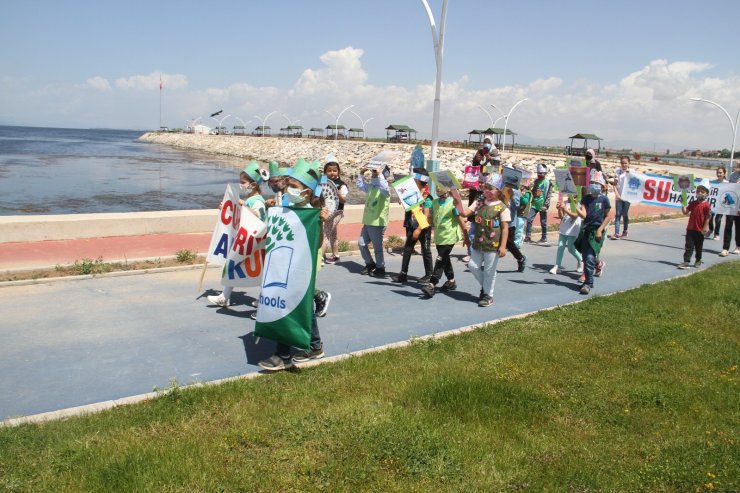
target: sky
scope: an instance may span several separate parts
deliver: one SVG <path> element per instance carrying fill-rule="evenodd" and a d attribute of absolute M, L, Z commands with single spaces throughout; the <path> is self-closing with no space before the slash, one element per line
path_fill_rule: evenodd
<path fill-rule="evenodd" d="M 359 128 L 365 120 L 367 136 L 382 137 L 388 124 L 410 124 L 423 139 L 431 136 L 435 72 L 435 61 L 430 23 L 420 0 L 367 0 L 197 1 L 27 0 L 20 2 L 4 1 L 0 21 L 0 125 L 88 128 L 156 129 L 159 125 L 159 103 L 162 96 L 162 125 L 177 128 L 200 116 L 200 124 L 217 125 L 208 115 L 222 109 L 227 128 L 244 121 L 250 129 L 272 112 L 266 124 L 276 129 L 295 121 L 306 128 L 327 126 L 344 107 L 355 105 L 343 114 L 339 124 Z M 645 150 L 720 149 L 732 146 L 731 123 L 721 110 L 709 104 L 688 101 L 691 96 L 710 99 L 725 107 L 734 120 L 740 109 L 740 0 L 554 1 L 449 0 L 444 42 L 440 128 L 440 139 L 463 140 L 471 129 L 485 128 L 522 98 L 529 98 L 515 109 L 508 122 L 522 143 L 567 145 L 569 136 L 578 132 L 599 134 L 607 147 Z M 439 26 L 442 0 L 428 0 Z"/>

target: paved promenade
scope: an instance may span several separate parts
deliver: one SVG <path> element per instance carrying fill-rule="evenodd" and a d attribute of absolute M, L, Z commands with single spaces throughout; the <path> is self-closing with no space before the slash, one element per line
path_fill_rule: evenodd
<path fill-rule="evenodd" d="M 197 290 L 200 270 L 194 269 L 132 275 L 46 281 L 25 285 L 1 285 L 0 299 L 0 418 L 41 413 L 151 392 L 155 387 L 166 388 L 172 379 L 184 384 L 258 372 L 257 361 L 273 352 L 273 342 L 253 339 L 252 304 L 257 288 L 237 289 L 232 298 L 237 303 L 229 309 L 208 306 L 204 296 L 220 291 L 215 267 L 206 274 L 205 292 Z M 564 275 L 549 275 L 556 251 L 555 247 L 526 246 L 529 263 L 525 273 L 516 273 L 516 263 L 509 254 L 500 261 L 494 305 L 486 309 L 477 307 L 478 285 L 459 259 L 465 252 L 457 248 L 454 266 L 459 287 L 457 291 L 437 294 L 432 300 L 421 300 L 419 286 L 414 282 L 403 285 L 359 275 L 362 264 L 359 255 L 344 257 L 339 264 L 326 266 L 319 274 L 317 286 L 334 294 L 327 316 L 318 320 L 327 355 L 338 355 L 524 313 L 581 300 L 574 260 L 566 254 Z M 603 278 L 597 278 L 591 297 L 606 294 L 685 274 L 676 268 L 683 251 L 685 219 L 632 225 L 629 240 L 608 241 L 602 255 L 607 264 Z M 738 256 L 718 258 L 719 242 L 705 242 L 705 265 L 738 260 Z M 401 255 L 386 255 L 388 272 L 398 272 Z M 409 274 L 414 277 L 422 274 L 421 257 L 415 256 Z"/>

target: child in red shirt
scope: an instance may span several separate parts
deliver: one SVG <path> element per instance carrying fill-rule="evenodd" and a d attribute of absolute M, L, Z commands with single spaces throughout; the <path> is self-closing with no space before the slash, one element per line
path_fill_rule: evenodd
<path fill-rule="evenodd" d="M 699 268 L 702 264 L 702 254 L 704 234 L 708 233 L 711 208 L 708 202 L 706 201 L 709 191 L 704 185 L 698 185 L 696 191 L 696 199 L 690 202 L 687 206 L 683 206 L 682 211 L 684 215 L 690 214 L 687 227 L 685 241 L 684 259 L 683 263 L 679 264 L 678 268 L 683 269 L 689 268 L 689 263 L 695 248 L 696 254 L 694 267 Z"/>

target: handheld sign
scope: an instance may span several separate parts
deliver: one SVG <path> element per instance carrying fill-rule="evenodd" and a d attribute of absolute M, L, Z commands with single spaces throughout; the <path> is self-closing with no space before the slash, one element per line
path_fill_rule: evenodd
<path fill-rule="evenodd" d="M 471 190 L 478 190 L 480 186 L 480 166 L 470 165 L 466 165 L 464 171 L 464 175 L 462 184 L 464 188 Z"/>
<path fill-rule="evenodd" d="M 241 220 L 235 238 L 228 252 L 227 258 L 222 270 L 221 284 L 225 286 L 244 286 L 257 285 L 257 281 L 261 277 L 264 263 L 264 255 L 266 224 L 259 219 L 247 206 L 241 206 Z"/>
<path fill-rule="evenodd" d="M 384 150 L 371 158 L 367 165 L 364 167 L 372 171 L 377 171 L 382 169 L 387 166 L 389 162 L 396 158 L 402 152 L 398 151 Z"/>
<path fill-rule="evenodd" d="M 694 178 L 693 174 L 685 174 L 681 175 L 673 175 L 673 185 L 675 189 L 681 192 L 681 202 L 684 207 L 688 205 L 688 194 L 694 186 Z"/>
<path fill-rule="evenodd" d="M 424 168 L 425 160 L 424 154 L 420 144 L 416 144 L 416 145 L 411 155 L 410 165 L 411 167 L 410 172 L 413 173 L 413 168 Z"/>
<path fill-rule="evenodd" d="M 224 194 L 218 219 L 212 235 L 206 260 L 207 263 L 222 265 L 226 262 L 228 251 L 232 244 L 239 226 L 241 211 L 241 207 L 238 203 L 239 195 L 239 186 L 235 184 L 228 184 Z"/>
<path fill-rule="evenodd" d="M 424 198 L 415 181 L 412 177 L 408 176 L 395 181 L 393 186 L 397 194 L 400 199 L 405 211 L 411 211 L 419 225 L 420 229 L 426 229 L 429 225 L 425 215 L 421 209 L 420 204 L 423 202 Z"/>
<path fill-rule="evenodd" d="M 329 219 L 337 213 L 340 201 L 339 200 L 339 195 L 335 184 L 324 175 L 321 178 L 320 184 L 322 191 L 321 195 L 324 197 L 325 206 L 328 210 Z"/>
<path fill-rule="evenodd" d="M 459 191 L 461 184 L 450 170 L 441 170 L 443 171 L 429 172 L 430 177 L 437 187 L 448 191 L 453 198 L 456 208 L 460 214 L 464 214 L 464 208 Z"/>
<path fill-rule="evenodd" d="M 509 167 L 504 167 L 502 171 L 502 175 L 503 179 L 505 185 L 514 188 L 519 188 L 521 184 L 523 176 L 522 170 L 517 168 Z"/>
<path fill-rule="evenodd" d="M 556 180 L 556 184 L 560 192 L 564 194 L 571 195 L 577 195 L 577 188 L 570 171 L 568 168 L 556 168 L 554 172 Z"/>

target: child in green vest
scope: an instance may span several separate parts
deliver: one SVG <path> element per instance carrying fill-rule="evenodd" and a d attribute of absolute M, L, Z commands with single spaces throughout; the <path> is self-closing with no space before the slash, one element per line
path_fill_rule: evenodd
<path fill-rule="evenodd" d="M 384 261 L 383 242 L 384 233 L 389 220 L 390 188 L 387 180 L 390 176 L 390 171 L 387 166 L 380 170 L 373 169 L 370 183 L 365 183 L 364 174 L 369 168 L 364 167 L 360 169 L 356 183 L 357 188 L 367 194 L 362 221 L 363 225 L 358 243 L 359 250 L 365 263 L 365 267 L 360 274 L 381 278 L 386 274 Z M 369 250 L 369 243 L 372 243 L 375 255 L 375 260 Z"/>
<path fill-rule="evenodd" d="M 478 305 L 482 307 L 490 306 L 493 302 L 493 295 L 496 277 L 496 270 L 499 258 L 505 256 L 507 248 L 508 232 L 511 219 L 511 212 L 508 205 L 504 201 L 502 192 L 504 185 L 503 180 L 500 175 L 492 173 L 482 187 L 483 201 L 476 202 L 475 206 L 472 210 L 466 211 L 467 215 L 472 216 L 475 227 L 475 232 L 473 242 L 471 246 L 471 257 L 468 268 L 481 286 Z"/>
<path fill-rule="evenodd" d="M 438 198 L 432 201 L 432 222 L 434 229 L 434 239 L 438 254 L 429 283 L 422 285 L 422 292 L 429 298 L 434 296 L 437 283 L 440 282 L 443 272 L 448 280 L 442 285 L 441 290 L 453 290 L 457 288 L 450 256 L 453 247 L 462 239 L 467 247 L 470 243 L 465 221 L 458 211 L 452 198 L 447 190 L 437 187 Z"/>

